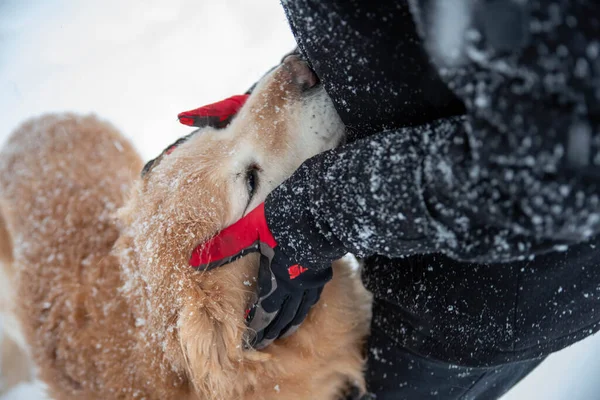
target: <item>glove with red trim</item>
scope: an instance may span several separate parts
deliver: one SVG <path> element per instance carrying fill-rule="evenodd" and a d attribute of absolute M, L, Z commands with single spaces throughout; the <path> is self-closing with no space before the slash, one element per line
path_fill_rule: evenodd
<path fill-rule="evenodd" d="M 243 94 L 230 97 L 224 100 L 201 107 L 193 110 L 182 112 L 178 114 L 178 118 L 181 123 L 189 126 L 200 127 L 211 126 L 218 129 L 226 127 L 233 117 L 241 108 L 249 96 L 249 94 Z"/>
<path fill-rule="evenodd" d="M 277 338 L 291 335 L 300 325 L 306 317 L 310 309 L 318 300 L 324 286 L 332 277 L 332 267 L 318 270 L 309 269 L 295 263 L 281 251 L 268 227 L 263 203 L 240 220 L 223 230 L 207 242 L 198 246 L 193 252 L 189 262 L 192 267 L 202 270 L 209 270 L 224 265 L 252 252 L 260 252 L 260 264 L 257 283 L 258 291 L 258 301 L 248 310 L 247 321 L 250 329 L 256 332 L 256 336 L 250 340 L 250 344 L 257 349 L 264 348 Z"/>
<path fill-rule="evenodd" d="M 208 126 L 219 129 L 225 128 L 243 105 L 249 96 L 248 94 L 234 96 L 193 110 L 183 112 L 178 115 L 179 121 L 183 124 L 200 128 Z M 141 173 L 142 176 L 146 175 L 153 167 L 156 161 L 161 158 L 172 153 L 178 146 L 186 141 L 197 132 L 197 130 L 181 138 L 169 146 L 157 157 L 147 162 Z"/>

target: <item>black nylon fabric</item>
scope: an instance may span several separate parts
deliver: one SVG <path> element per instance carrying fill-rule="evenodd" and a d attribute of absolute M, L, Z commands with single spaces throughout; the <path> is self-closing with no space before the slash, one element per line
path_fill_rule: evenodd
<path fill-rule="evenodd" d="M 328 253 L 319 260 L 318 247 L 323 240 L 318 227 L 328 225 L 335 239 L 348 251 L 361 256 L 380 254 L 392 257 L 440 252 L 460 260 L 475 262 L 505 262 L 560 249 L 589 239 L 600 232 L 600 106 L 600 25 L 598 5 L 583 0 L 546 2 L 532 1 L 517 9 L 531 28 L 526 44 L 509 53 L 496 51 L 477 29 L 479 20 L 470 21 L 463 45 L 455 51 L 465 55 L 456 64 L 441 66 L 442 55 L 434 57 L 447 85 L 463 100 L 467 111 L 463 117 L 439 118 L 454 107 L 431 108 L 428 101 L 405 87 L 422 84 L 403 68 L 372 70 L 376 75 L 353 87 L 343 82 L 361 78 L 350 71 L 364 59 L 379 60 L 368 65 L 374 68 L 397 63 L 395 53 L 411 61 L 411 69 L 431 77 L 419 57 L 410 57 L 416 39 L 393 36 L 399 45 L 380 49 L 361 32 L 370 26 L 376 39 L 398 35 L 395 26 L 410 26 L 410 14 L 389 9 L 377 20 L 355 17 L 386 3 L 298 0 L 284 3 L 301 48 L 316 67 L 348 127 L 364 126 L 368 135 L 348 144 L 310 159 L 266 200 L 269 224 L 286 251 L 313 265 L 328 265 Z M 308 208 L 312 217 L 298 225 L 310 228 L 288 228 L 289 210 Z M 413 110 L 418 110 L 419 118 L 431 121 L 417 126 L 398 128 Z M 393 130 L 373 132 L 389 126 L 393 117 L 379 110 L 392 104 L 399 122 Z M 474 18 L 483 18 L 499 6 L 486 13 L 485 2 L 478 2 L 484 9 L 473 12 Z M 428 30 L 427 8 L 419 9 L 424 32 Z M 379 88 L 377 93 L 353 96 L 365 87 Z M 379 123 L 365 114 L 382 116 Z M 429 48 L 438 42 L 430 37 Z"/>
<path fill-rule="evenodd" d="M 592 334 L 600 329 L 600 272 L 596 250 L 599 244 L 597 240 L 571 247 L 567 252 L 542 255 L 531 260 L 502 264 L 486 264 L 462 263 L 439 254 L 395 259 L 377 257 L 367 260 L 363 280 L 377 300 L 374 310 L 373 324 L 399 346 L 407 348 L 420 356 L 467 367 L 494 367 L 502 364 L 544 357 Z"/>
<path fill-rule="evenodd" d="M 286 0 L 282 2 L 299 47 L 321 80 L 333 101 L 342 120 L 346 123 L 350 142 L 385 130 L 418 125 L 440 118 L 464 113 L 464 106 L 440 79 L 438 72 L 430 61 L 418 35 L 406 1 L 370 1 L 359 0 L 337 1 L 294 1 Z"/>
<path fill-rule="evenodd" d="M 415 0 L 399 2 L 288 0 L 282 2 L 300 47 L 321 78 L 340 115 L 351 131 L 349 144 L 313 158 L 270 195 L 265 204 L 266 219 L 279 244 L 304 265 L 318 268 L 347 251 L 363 256 L 381 255 L 367 261 L 363 277 L 376 298 L 373 327 L 378 336 L 370 344 L 372 372 L 377 369 L 374 352 L 401 360 L 405 351 L 429 363 L 479 369 L 476 373 L 504 374 L 503 391 L 515 383 L 545 356 L 598 331 L 600 291 L 599 253 L 600 191 L 600 5 L 586 0 L 452 2 L 456 5 L 476 4 L 465 21 L 462 44 L 448 53 L 438 45 L 445 36 L 436 29 L 445 23 L 437 1 Z M 400 362 L 369 374 L 370 383 L 383 394 L 407 372 Z M 458 375 L 447 375 L 445 385 L 462 385 Z M 501 392 L 482 393 L 470 398 L 495 399 Z M 415 19 L 425 39 L 425 45 L 415 32 Z M 422 377 L 422 388 L 437 384 Z M 461 99 L 448 94 L 446 85 Z M 445 399 L 461 398 L 449 393 Z M 517 369 L 503 367 L 520 363 Z"/>
<path fill-rule="evenodd" d="M 367 378 L 368 390 L 374 393 L 377 400 L 487 400 L 498 399 L 542 362 L 543 358 L 501 365 L 497 367 L 485 368 L 473 368 L 439 362 L 430 358 L 420 356 L 400 346 L 391 346 L 387 335 L 374 326 L 369 340 L 370 356 L 368 362 Z"/>

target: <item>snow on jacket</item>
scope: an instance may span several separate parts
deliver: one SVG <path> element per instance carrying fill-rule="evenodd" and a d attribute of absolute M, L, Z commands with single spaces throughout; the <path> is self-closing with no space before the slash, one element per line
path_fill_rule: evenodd
<path fill-rule="evenodd" d="M 457 1 L 450 7 L 443 1 L 413 1 L 411 9 L 442 80 L 466 105 L 466 115 L 430 120 L 436 108 L 422 106 L 433 96 L 427 84 L 441 91 L 433 78 L 425 82 L 409 82 L 414 76 L 431 75 L 420 54 L 418 38 L 398 35 L 388 24 L 398 24 L 398 4 L 373 5 L 370 14 L 361 8 L 365 2 L 284 2 L 300 46 L 309 56 L 320 47 L 327 49 L 319 58 L 310 57 L 343 119 L 358 140 L 307 161 L 296 174 L 270 196 L 266 204 L 269 224 L 281 245 L 308 265 L 320 265 L 347 250 L 360 256 L 378 254 L 394 257 L 439 252 L 460 260 L 491 262 L 517 260 L 550 251 L 564 251 L 569 245 L 588 240 L 600 231 L 599 167 L 600 125 L 600 8 L 590 0 L 481 2 Z M 341 18 L 343 8 L 356 7 L 352 15 L 371 15 L 369 20 L 357 23 L 360 29 Z M 413 116 L 407 119 L 432 121 L 416 126 L 402 127 L 404 113 Z M 314 18 L 311 7 L 328 7 L 327 20 Z M 458 106 L 448 106 L 440 112 L 451 114 Z M 310 33 L 316 29 L 327 33 L 315 38 Z M 400 71 L 390 70 L 389 65 L 402 67 Z M 454 7 L 464 14 L 458 19 Z M 370 134 L 381 127 L 389 130 Z M 407 79 L 402 72 L 411 71 Z"/>
<path fill-rule="evenodd" d="M 288 0 L 283 3 L 298 43 L 318 73 L 350 133 L 348 144 L 309 160 L 266 200 L 268 222 L 280 245 L 301 262 L 318 267 L 349 250 L 359 255 L 381 255 L 366 261 L 363 280 L 375 296 L 373 331 L 388 338 L 389 346 L 403 346 L 416 354 L 460 365 L 487 366 L 542 357 L 598 331 L 600 318 L 600 258 L 598 185 L 600 100 L 600 5 L 584 0 L 524 1 L 489 0 L 484 2 L 432 0 L 408 1 L 328 0 Z M 416 20 L 424 41 L 417 33 Z"/>

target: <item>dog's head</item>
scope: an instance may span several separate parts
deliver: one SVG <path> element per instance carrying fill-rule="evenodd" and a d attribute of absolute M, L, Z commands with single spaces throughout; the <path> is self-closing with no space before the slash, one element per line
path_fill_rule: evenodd
<path fill-rule="evenodd" d="M 325 92 L 317 83 L 317 78 L 303 61 L 292 55 L 280 66 L 261 80 L 239 113 L 225 129 L 203 128 L 165 152 L 146 169 L 127 204 L 120 212 L 123 234 L 118 246 L 123 266 L 125 284 L 123 290 L 136 301 L 135 308 L 138 328 L 149 349 L 159 349 L 160 356 L 172 368 L 187 375 L 198 391 L 205 393 L 226 393 L 232 382 L 228 381 L 253 359 L 260 358 L 258 353 L 244 350 L 243 342 L 245 333 L 244 312 L 253 293 L 258 257 L 252 255 L 210 272 L 195 271 L 187 264 L 193 249 L 264 201 L 268 193 L 294 172 L 303 161 L 318 153 L 335 147 L 344 136 L 344 127 Z"/>

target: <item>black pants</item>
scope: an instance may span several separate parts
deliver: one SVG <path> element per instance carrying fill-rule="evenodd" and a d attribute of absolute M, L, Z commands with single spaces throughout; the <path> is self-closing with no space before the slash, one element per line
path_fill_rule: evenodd
<path fill-rule="evenodd" d="M 369 344 L 367 381 L 369 390 L 380 399 L 427 399 L 450 400 L 461 399 L 492 400 L 500 397 L 536 367 L 548 355 L 588 336 L 598 329 L 599 299 L 589 294 L 597 290 L 600 277 L 597 258 L 588 243 L 571 247 L 567 252 L 540 256 L 533 260 L 497 265 L 482 265 L 462 263 L 438 254 L 393 260 L 382 257 L 374 257 L 366 261 L 362 276 L 366 286 L 374 295 L 372 330 Z"/>
<path fill-rule="evenodd" d="M 374 324 L 369 341 L 369 351 L 368 368 L 366 377 L 369 392 L 375 395 L 376 400 L 425 400 L 429 399 L 442 400 L 489 400 L 498 399 L 542 362 L 543 358 L 506 364 L 500 366 L 487 368 L 471 368 L 446 363 L 412 353 L 408 349 L 397 345 L 396 341 L 389 338 L 383 330 Z"/>

